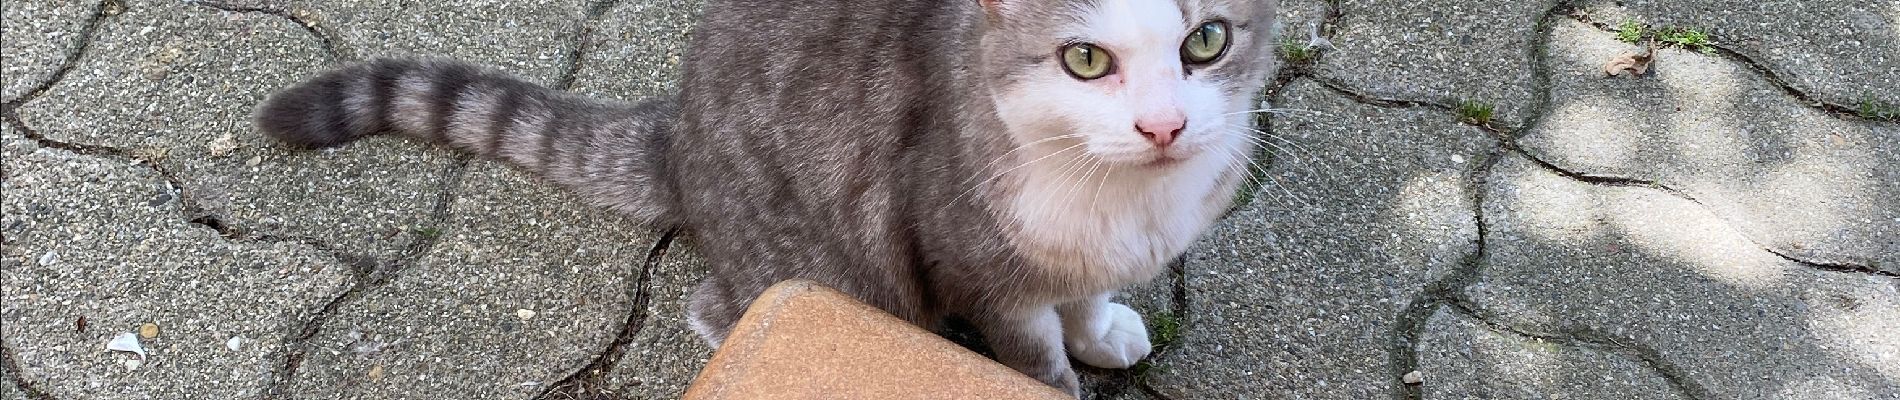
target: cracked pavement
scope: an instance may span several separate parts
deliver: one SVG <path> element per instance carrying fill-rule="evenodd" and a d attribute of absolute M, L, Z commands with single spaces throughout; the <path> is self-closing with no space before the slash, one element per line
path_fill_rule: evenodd
<path fill-rule="evenodd" d="M 1900 122 L 1857 115 L 1862 102 L 1900 105 L 1900 2 L 1866 0 L 1418 2 L 1287 0 L 1285 26 L 1300 40 L 1312 25 L 1334 45 L 1267 82 L 1273 106 L 1291 110 L 1265 118 L 1261 187 L 1163 277 L 1122 297 L 1146 315 L 1180 322 L 1177 334 L 1136 371 L 1082 370 L 1092 398 L 1432 398 L 1900 399 Z M 0 399 L 344 398 L 599 399 L 676 397 L 711 353 L 686 329 L 681 311 L 687 288 L 705 272 L 687 235 L 644 230 L 501 164 L 383 137 L 316 153 L 281 150 L 248 127 L 249 109 L 271 91 L 341 63 L 382 55 L 439 54 L 493 64 L 539 82 L 595 96 L 629 99 L 673 91 L 699 0 L 508 2 L 238 0 L 211 2 L 26 0 L 5 2 L 0 245 Z M 1649 75 L 1606 78 L 1603 63 L 1636 47 L 1615 38 L 1622 22 L 1709 31 L 1712 49 L 1659 48 Z M 157 325 L 144 359 L 102 350 L 108 339 Z M 1458 121 L 1456 104 L 1467 99 L 1495 104 L 1497 116 L 1481 126 Z"/>

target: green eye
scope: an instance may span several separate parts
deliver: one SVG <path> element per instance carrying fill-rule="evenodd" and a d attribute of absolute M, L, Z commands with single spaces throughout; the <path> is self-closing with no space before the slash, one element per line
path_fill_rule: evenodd
<path fill-rule="evenodd" d="M 1189 34 L 1182 46 L 1181 53 L 1185 62 L 1196 64 L 1208 63 L 1215 60 L 1222 56 L 1227 48 L 1229 40 L 1227 26 L 1224 22 L 1216 21 L 1211 21 L 1205 23 Z"/>
<path fill-rule="evenodd" d="M 1085 43 L 1070 44 L 1063 48 L 1061 56 L 1065 70 L 1077 79 L 1088 80 L 1100 78 L 1112 72 L 1113 67 L 1112 56 L 1107 52 L 1091 44 Z"/>

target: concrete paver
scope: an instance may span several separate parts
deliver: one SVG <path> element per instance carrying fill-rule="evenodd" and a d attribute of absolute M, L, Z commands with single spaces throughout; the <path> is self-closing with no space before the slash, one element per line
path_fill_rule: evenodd
<path fill-rule="evenodd" d="M 1809 107 L 1782 93 L 1745 66 L 1723 58 L 1675 48 L 1659 50 L 1653 63 L 1654 76 L 1641 79 L 1605 79 L 1601 67 L 1607 60 L 1637 49 L 1581 22 L 1567 20 L 1558 24 L 1552 48 L 1553 104 L 1548 116 L 1525 133 L 1520 143 L 1545 160 L 1571 171 L 1604 176 L 1639 178 L 1680 190 L 1742 228 L 1749 237 L 1784 254 L 1816 262 L 1866 265 L 1890 272 L 1900 272 L 1900 184 L 1900 128 L 1900 124 L 1847 120 Z"/>
<path fill-rule="evenodd" d="M 121 159 L 81 155 L 64 150 L 40 147 L 9 129 L 0 139 L 5 142 L 4 219 L 0 219 L 5 247 L 0 253 L 0 330 L 16 359 L 22 381 L 55 398 L 175 399 L 184 398 L 254 398 L 264 393 L 284 352 L 289 333 L 348 285 L 349 269 L 332 255 L 301 243 L 230 242 L 211 229 L 185 222 L 176 190 L 152 169 Z M 139 332 L 143 324 L 156 324 L 158 336 L 141 340 L 148 355 L 134 368 L 127 365 L 138 357 L 104 350 L 106 343 L 121 334 Z"/>
<path fill-rule="evenodd" d="M 1527 116 L 1536 105 L 1533 44 L 1542 39 L 1534 27 L 1551 6 L 1552 1 L 1522 1 L 1483 3 L 1456 2 L 1446 3 L 1402 1 L 1358 1 L 1336 2 L 1341 12 L 1331 40 L 1336 49 L 1326 52 L 1317 66 L 1317 74 L 1343 83 L 1363 93 L 1384 98 L 1452 104 L 1468 100 L 1495 104 L 1499 121 L 1513 121 Z"/>
<path fill-rule="evenodd" d="M 1584 3 L 1584 12 L 1601 22 L 1615 24 L 1632 21 L 1659 29 L 1690 28 L 1706 31 L 1717 45 L 1743 54 L 1776 72 L 1791 83 L 1823 100 L 1851 106 L 1865 99 L 1874 99 L 1890 104 L 1900 104 L 1900 79 L 1900 24 L 1900 5 L 1889 1 L 1844 0 L 1771 0 L 1749 1 L 1719 0 L 1632 0 L 1612 1 L 1595 0 Z"/>
<path fill-rule="evenodd" d="M 331 66 L 318 40 L 290 21 L 262 13 L 235 13 L 175 2 L 128 2 L 123 13 L 104 21 L 97 38 L 69 75 L 42 97 L 23 104 L 18 111 L 22 120 L 51 140 L 119 148 L 156 163 L 183 181 L 193 217 L 212 216 L 248 235 L 318 239 L 355 254 L 391 259 L 415 244 L 415 232 L 426 227 L 453 160 L 447 152 L 425 150 L 425 146 L 384 139 L 367 140 L 333 152 L 292 152 L 257 134 L 250 124 L 251 109 L 273 91 Z"/>
<path fill-rule="evenodd" d="M 596 20 L 585 44 L 588 50 L 579 60 L 581 66 L 574 77 L 572 90 L 592 96 L 634 101 L 649 97 L 676 94 L 681 74 L 680 66 L 686 54 L 690 34 L 703 4 L 698 0 L 668 0 L 658 1 L 625 2 L 609 10 Z"/>
<path fill-rule="evenodd" d="M 1781 398 L 1884 398 L 1900 392 L 1900 336 L 1891 334 L 1900 323 L 1900 278 L 1819 270 L 1791 262 L 1760 249 L 1724 220 L 1697 204 L 1656 189 L 1594 185 L 1565 178 L 1516 156 L 1502 160 L 1488 186 L 1485 220 L 1492 221 L 1482 275 L 1464 292 L 1482 315 L 1527 331 L 1621 343 L 1633 351 L 1648 354 L 1690 385 L 1696 398 L 1756 399 Z"/>
<path fill-rule="evenodd" d="M 655 236 L 606 210 L 591 208 L 570 195 L 498 163 L 480 162 L 468 171 L 462 194 L 454 203 L 440 233 L 440 242 L 386 285 L 366 288 L 359 299 L 345 305 L 310 341 L 309 353 L 287 391 L 294 398 L 411 398 L 530 399 L 589 360 L 614 340 L 640 289 L 634 284 Z"/>
<path fill-rule="evenodd" d="M 9 102 L 26 95 L 28 91 L 52 78 L 58 68 L 83 40 L 84 26 L 96 10 L 95 3 L 77 0 L 35 0 L 10 2 L 0 12 L 0 35 L 7 39 L 0 46 L 0 51 L 7 55 L 6 62 L 0 65 L 0 97 Z"/>
<path fill-rule="evenodd" d="M 1591 399 L 1614 398 L 1645 399 L 1688 399 L 1661 375 L 1632 357 L 1602 348 L 1571 342 L 1557 342 L 1497 329 L 1464 315 L 1441 308 L 1428 321 L 1420 343 L 1419 382 L 1423 399 Z"/>
<path fill-rule="evenodd" d="M 681 237 L 670 243 L 662 259 L 652 267 L 647 312 L 639 330 L 612 368 L 603 374 L 605 390 L 630 398 L 679 398 L 712 354 L 712 349 L 691 330 L 686 319 L 685 308 L 692 289 L 708 272 L 708 268 L 697 254 L 689 238 Z"/>

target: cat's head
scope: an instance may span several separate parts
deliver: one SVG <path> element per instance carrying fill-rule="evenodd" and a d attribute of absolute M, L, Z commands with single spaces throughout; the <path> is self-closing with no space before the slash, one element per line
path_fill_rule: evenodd
<path fill-rule="evenodd" d="M 987 16 L 981 33 L 980 68 L 1000 117 L 1017 145 L 1078 154 L 1127 167 L 1164 168 L 1196 157 L 1237 157 L 1249 149 L 1249 128 L 1254 100 L 1274 72 L 1274 0 L 978 0 Z"/>

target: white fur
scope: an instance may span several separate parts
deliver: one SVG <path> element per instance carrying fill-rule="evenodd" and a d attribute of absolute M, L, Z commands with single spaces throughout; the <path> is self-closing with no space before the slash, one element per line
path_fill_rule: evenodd
<path fill-rule="evenodd" d="M 701 320 L 698 316 L 688 312 L 688 324 L 690 329 L 703 340 L 708 343 L 710 347 L 716 350 L 721 347 L 721 341 L 718 337 L 714 335 L 714 329 L 708 324 Z"/>
<path fill-rule="evenodd" d="M 1064 341 L 1069 355 L 1089 365 L 1104 368 L 1127 368 L 1151 353 L 1152 347 L 1140 315 L 1125 305 L 1107 302 L 1107 295 L 1103 294 L 1060 307 L 1064 334 Z"/>
<path fill-rule="evenodd" d="M 991 93 L 1003 121 L 1017 143 L 1036 143 L 1017 153 L 1014 181 L 1022 187 L 1007 211 L 1021 229 L 1016 240 L 1030 257 L 1046 267 L 1065 270 L 1103 291 L 1152 278 L 1166 262 L 1179 255 L 1210 225 L 1228 203 L 1216 192 L 1233 190 L 1219 179 L 1227 172 L 1243 167 L 1254 148 L 1244 132 L 1249 116 L 1240 114 L 1253 99 L 1224 96 L 1217 82 L 1208 82 L 1202 74 L 1186 74 L 1178 52 L 1181 42 L 1203 16 L 1183 16 L 1173 1 L 1163 0 L 1106 0 L 1069 34 L 1107 50 L 1114 56 L 1117 72 L 1095 80 L 1076 80 L 1052 62 L 1046 71 L 1036 71 L 1010 89 Z M 1134 128 L 1138 116 L 1163 114 L 1174 110 L 1186 115 L 1187 127 L 1171 146 L 1155 147 Z"/>

